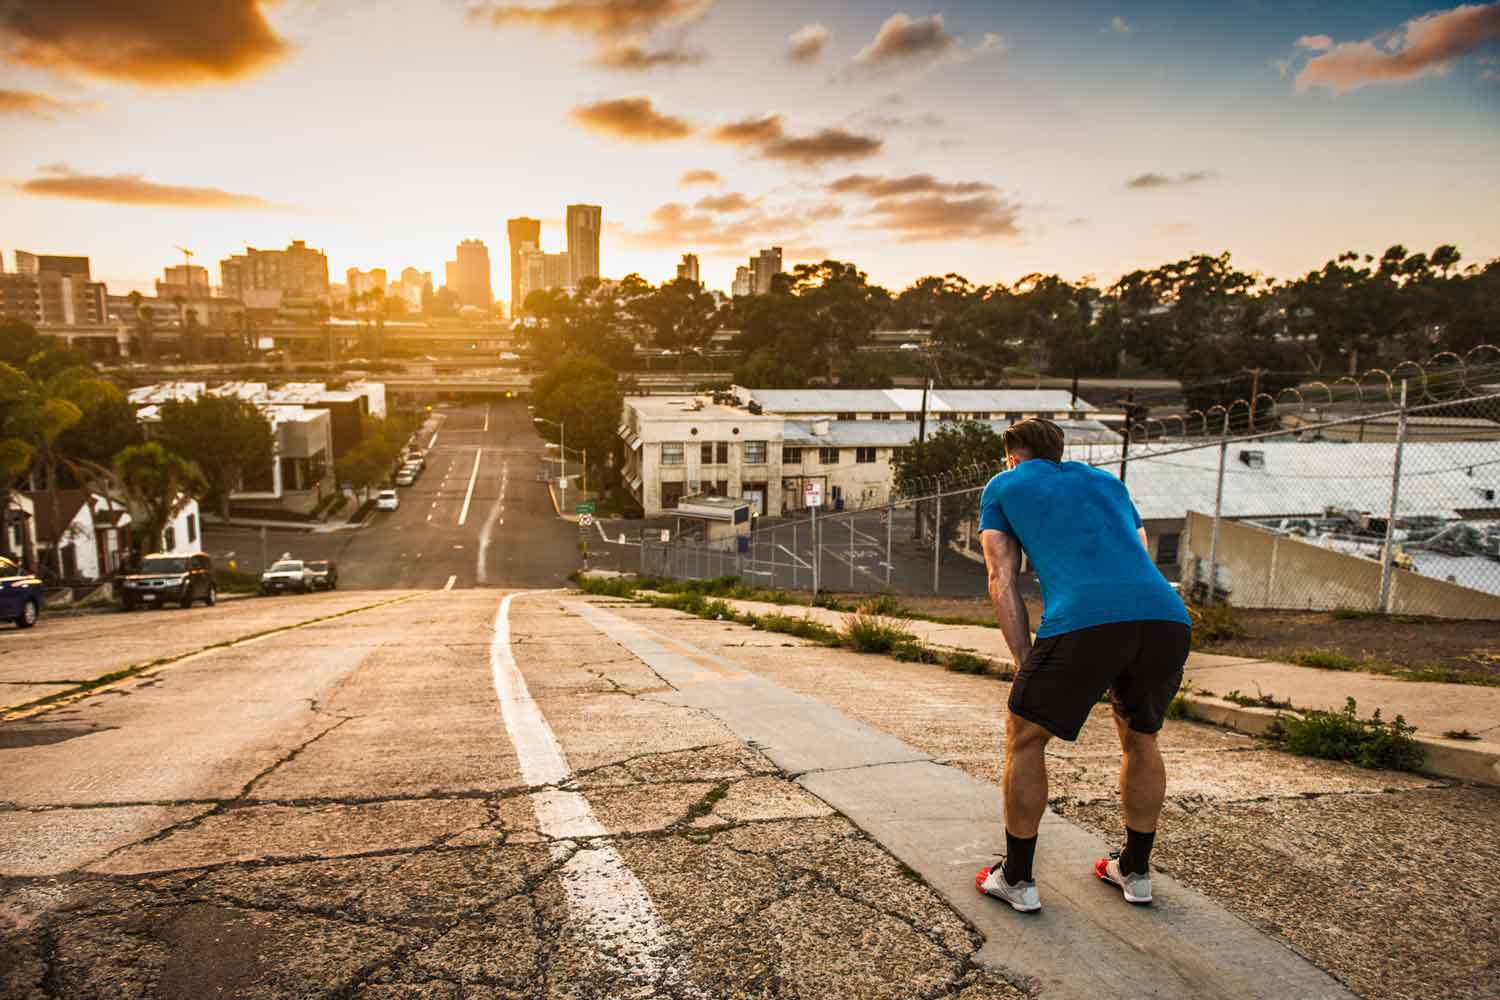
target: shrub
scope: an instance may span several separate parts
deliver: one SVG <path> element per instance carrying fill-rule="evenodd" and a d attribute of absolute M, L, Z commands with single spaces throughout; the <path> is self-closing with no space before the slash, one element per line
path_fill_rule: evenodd
<path fill-rule="evenodd" d="M 875 615 L 858 612 L 846 619 L 840 637 L 846 646 L 859 652 L 881 654 L 890 653 L 898 644 L 915 641 L 915 637 L 898 622 Z"/>
<path fill-rule="evenodd" d="M 962 650 L 956 650 L 945 653 L 941 659 L 946 670 L 967 675 L 985 675 L 993 673 L 993 664 L 989 659 L 974 653 Z"/>
<path fill-rule="evenodd" d="M 927 647 L 912 639 L 903 641 L 894 646 L 890 652 L 894 659 L 903 662 L 915 662 L 933 664 L 938 662 L 938 655 Z"/>
<path fill-rule="evenodd" d="M 1355 671 L 1361 669 L 1361 660 L 1325 649 L 1313 649 L 1293 654 L 1293 661 L 1299 665 L 1321 669 L 1340 671 Z"/>
<path fill-rule="evenodd" d="M 1238 689 L 1231 690 L 1221 697 L 1225 700 L 1244 707 L 1259 707 L 1277 709 L 1289 709 L 1293 707 L 1289 700 L 1278 700 L 1271 694 L 1261 692 L 1257 685 L 1257 695 L 1253 696 L 1241 693 Z"/>
<path fill-rule="evenodd" d="M 1220 641 L 1244 637 L 1249 634 L 1234 616 L 1232 608 L 1226 605 L 1203 605 L 1191 604 L 1188 609 L 1192 624 L 1192 645 L 1197 648 Z"/>
<path fill-rule="evenodd" d="M 637 580 L 627 577 L 605 577 L 583 576 L 576 581 L 584 593 L 595 595 L 631 599 L 639 585 Z"/>
<path fill-rule="evenodd" d="M 893 595 L 881 594 L 870 598 L 860 603 L 857 610 L 861 613 L 892 618 L 903 618 L 910 617 L 905 607 Z"/>
<path fill-rule="evenodd" d="M 759 616 L 757 627 L 765 631 L 811 640 L 827 645 L 839 645 L 839 636 L 835 631 L 827 626 L 808 618 L 775 613 Z"/>
<path fill-rule="evenodd" d="M 1358 719 L 1355 699 L 1350 697 L 1342 711 L 1309 710 L 1298 716 L 1280 714 L 1267 734 L 1269 740 L 1282 749 L 1303 756 L 1350 762 L 1372 769 L 1416 770 L 1422 763 L 1424 754 L 1419 744 L 1412 738 L 1415 728 L 1406 724 L 1402 715 L 1388 723 L 1382 720 L 1378 709 L 1371 719 Z"/>

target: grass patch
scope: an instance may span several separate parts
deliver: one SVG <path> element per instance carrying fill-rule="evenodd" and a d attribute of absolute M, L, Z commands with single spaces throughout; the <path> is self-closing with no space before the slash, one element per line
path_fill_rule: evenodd
<path fill-rule="evenodd" d="M 901 662 L 913 662 L 931 664 L 936 664 L 940 661 L 938 655 L 931 649 L 914 640 L 900 642 L 890 651 L 890 655 L 895 659 Z"/>
<path fill-rule="evenodd" d="M 1359 719 L 1355 699 L 1350 697 L 1342 711 L 1308 710 L 1300 716 L 1280 714 L 1267 734 L 1268 740 L 1279 748 L 1298 755 L 1353 763 L 1370 769 L 1416 770 L 1423 762 L 1423 750 L 1411 735 L 1416 731 L 1399 715 L 1391 722 L 1382 721 L 1378 708 L 1371 719 Z"/>
<path fill-rule="evenodd" d="M 909 610 L 902 605 L 900 601 L 890 594 L 881 594 L 862 601 L 857 610 L 866 614 L 894 618 L 907 618 L 911 617 Z"/>
<path fill-rule="evenodd" d="M 1346 621 L 1379 620 L 1393 624 L 1420 624 L 1427 620 L 1423 616 L 1413 615 L 1389 615 L 1376 611 L 1348 608 L 1336 608 L 1329 612 L 1330 616 L 1333 620 Z"/>
<path fill-rule="evenodd" d="M 1235 617 L 1232 608 L 1227 605 L 1188 605 L 1192 628 L 1192 648 L 1200 648 L 1221 641 L 1246 637 L 1248 632 Z"/>
<path fill-rule="evenodd" d="M 987 675 L 995 673 L 992 661 L 988 658 L 966 650 L 956 650 L 947 652 L 942 655 L 942 664 L 946 670 L 964 675 Z"/>
<path fill-rule="evenodd" d="M 691 823 L 711 813 L 718 803 L 726 796 L 729 789 L 728 783 L 721 782 L 708 791 L 703 797 L 691 805 L 684 819 L 684 823 Z"/>
<path fill-rule="evenodd" d="M 1376 658 L 1358 658 L 1321 648 L 1293 652 L 1291 661 L 1299 665 L 1321 669 L 1339 671 L 1354 671 L 1380 675 L 1408 681 L 1473 685 L 1478 686 L 1500 687 L 1500 674 L 1460 670 L 1437 664 L 1423 664 L 1408 666 Z"/>
<path fill-rule="evenodd" d="M 1275 698 L 1272 694 L 1261 692 L 1257 685 L 1257 694 L 1253 696 L 1245 694 L 1236 689 L 1230 691 L 1222 696 L 1222 699 L 1243 707 L 1255 707 L 1275 709 L 1289 709 L 1293 707 L 1289 700 Z"/>
<path fill-rule="evenodd" d="M 776 613 L 772 613 L 755 617 L 752 627 L 765 631 L 780 634 L 784 634 L 830 646 L 841 645 L 840 637 L 834 629 L 808 618 Z"/>
<path fill-rule="evenodd" d="M 862 611 L 849 616 L 839 634 L 842 643 L 850 649 L 863 653 L 888 654 L 900 644 L 915 641 L 916 637 L 896 621 Z"/>
<path fill-rule="evenodd" d="M 609 577 L 579 576 L 576 581 L 580 589 L 587 594 L 620 598 L 633 598 L 639 583 L 634 577 Z"/>

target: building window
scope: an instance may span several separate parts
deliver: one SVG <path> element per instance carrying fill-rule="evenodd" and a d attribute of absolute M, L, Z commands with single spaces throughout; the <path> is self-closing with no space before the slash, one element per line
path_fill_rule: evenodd
<path fill-rule="evenodd" d="M 674 483 L 661 483 L 661 505 L 663 509 L 675 509 L 685 493 L 685 487 L 683 483 L 678 482 Z"/>
<path fill-rule="evenodd" d="M 872 420 L 881 421 L 890 421 L 890 414 L 878 412 L 876 413 L 872 413 L 871 418 Z"/>
<path fill-rule="evenodd" d="M 1007 412 L 1004 417 L 1004 419 L 1012 423 L 1019 422 L 1022 418 L 1022 414 L 1018 412 Z"/>
<path fill-rule="evenodd" d="M 1178 563 L 1180 540 L 1180 533 L 1167 533 L 1159 536 L 1155 561 L 1162 565 L 1172 565 Z"/>
<path fill-rule="evenodd" d="M 877 449 L 873 447 L 859 447 L 855 449 L 856 459 L 856 463 L 861 464 L 870 464 L 876 462 Z"/>
<path fill-rule="evenodd" d="M 837 414 L 837 419 L 841 421 L 852 421 L 857 419 L 857 414 L 852 412 L 845 412 Z"/>
<path fill-rule="evenodd" d="M 909 412 L 905 414 L 905 420 L 913 422 L 919 422 L 922 418 L 922 414 L 917 412 Z"/>
<path fill-rule="evenodd" d="M 705 442 L 700 447 L 700 463 L 706 465 L 713 464 L 713 459 L 714 451 L 713 444 Z"/>
<path fill-rule="evenodd" d="M 684 445 L 680 442 L 663 442 L 661 446 L 661 464 L 677 466 L 684 464 Z"/>
<path fill-rule="evenodd" d="M 744 463 L 751 465 L 767 464 L 767 441 L 745 441 L 744 446 Z"/>
<path fill-rule="evenodd" d="M 819 460 L 821 464 L 828 465 L 839 464 L 839 448 L 819 448 Z"/>
<path fill-rule="evenodd" d="M 800 465 L 802 461 L 802 447 L 783 446 L 783 464 L 795 464 Z"/>
<path fill-rule="evenodd" d="M 701 463 L 705 465 L 718 464 L 729 464 L 729 447 L 728 442 L 706 442 L 701 445 Z"/>
<path fill-rule="evenodd" d="M 197 525 L 197 517 L 193 514 L 189 514 L 186 519 L 187 534 L 189 544 L 195 544 L 198 538 Z"/>
<path fill-rule="evenodd" d="M 168 525 L 163 532 L 164 550 L 169 552 L 175 550 L 176 546 L 176 534 L 174 526 Z"/>

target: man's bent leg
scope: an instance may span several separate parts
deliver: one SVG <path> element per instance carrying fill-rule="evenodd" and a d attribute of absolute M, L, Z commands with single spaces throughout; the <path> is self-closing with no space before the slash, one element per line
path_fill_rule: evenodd
<path fill-rule="evenodd" d="M 1009 883 L 1032 880 L 1032 862 L 1039 825 L 1046 807 L 1048 790 L 1044 751 L 1051 734 L 1041 726 L 1011 712 L 1008 717 L 1004 779 L 1004 800 L 1007 849 L 1005 876 Z"/>
<path fill-rule="evenodd" d="M 1122 750 L 1120 789 L 1127 840 L 1126 847 L 1120 858 L 1120 869 L 1131 874 L 1144 874 L 1149 868 L 1149 857 L 1165 796 L 1166 778 L 1164 763 L 1155 733 L 1142 733 L 1131 729 L 1125 719 L 1116 714 L 1115 719 Z"/>

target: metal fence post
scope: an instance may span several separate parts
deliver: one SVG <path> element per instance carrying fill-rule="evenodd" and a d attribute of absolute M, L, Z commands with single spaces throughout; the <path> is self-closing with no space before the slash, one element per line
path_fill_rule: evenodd
<path fill-rule="evenodd" d="M 1390 614 L 1390 609 L 1394 562 L 1394 549 L 1393 540 L 1396 521 L 1404 446 L 1407 430 L 1408 415 L 1407 404 L 1408 381 L 1402 380 L 1401 392 L 1388 515 L 1385 529 L 1378 610 L 1384 614 Z"/>
<path fill-rule="evenodd" d="M 792 550 L 793 554 L 791 567 L 792 571 L 792 589 L 796 590 L 798 583 L 798 562 L 801 557 L 797 555 L 798 549 L 798 528 L 795 520 L 792 525 Z"/>
<path fill-rule="evenodd" d="M 935 507 L 935 513 L 933 529 L 933 591 L 934 595 L 940 594 L 940 547 L 942 534 L 941 521 L 942 495 L 940 491 L 936 494 Z"/>
<path fill-rule="evenodd" d="M 1226 411 L 1218 463 L 1215 506 L 1211 532 L 1209 563 L 1208 595 L 1206 603 L 1213 605 L 1217 591 L 1217 551 L 1219 538 L 1228 441 L 1229 419 Z"/>
<path fill-rule="evenodd" d="M 639 575 L 645 576 L 646 553 L 645 530 L 643 526 L 639 533 L 640 564 Z"/>
<path fill-rule="evenodd" d="M 817 513 L 818 507 L 812 507 L 811 524 L 812 574 L 812 593 L 815 598 L 820 591 L 821 563 L 820 539 L 818 533 Z"/>

